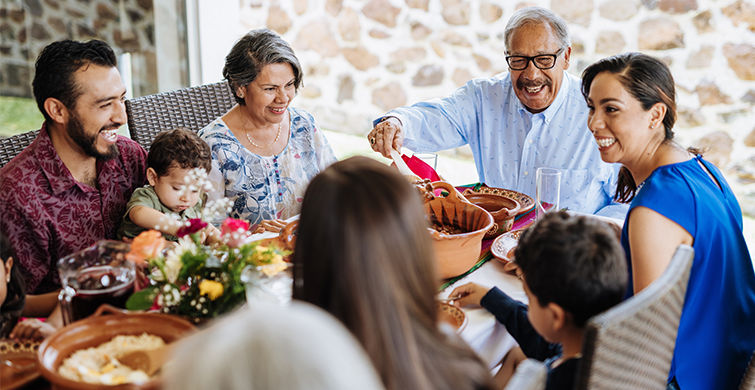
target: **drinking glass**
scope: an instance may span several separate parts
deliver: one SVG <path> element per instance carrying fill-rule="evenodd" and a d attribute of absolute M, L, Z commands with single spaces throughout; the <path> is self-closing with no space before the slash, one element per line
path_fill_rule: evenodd
<path fill-rule="evenodd" d="M 413 156 L 418 158 L 429 165 L 431 167 L 435 170 L 437 166 L 437 161 L 438 155 L 435 153 L 414 153 Z"/>
<path fill-rule="evenodd" d="M 102 240 L 91 246 L 59 260 L 58 266 L 62 287 L 59 298 L 65 325 L 86 317 L 94 313 L 99 306 L 105 303 L 125 309 L 125 303 L 133 291 L 136 274 L 134 263 L 124 258 L 130 249 L 130 244 L 124 242 L 109 240 Z"/>
<path fill-rule="evenodd" d="M 553 168 L 539 167 L 536 172 L 536 216 L 538 220 L 548 211 L 556 211 L 560 209 L 560 192 L 561 178 L 562 172 L 558 169 Z"/>
<path fill-rule="evenodd" d="M 290 301 L 292 297 L 293 287 L 293 280 L 292 263 L 285 263 L 281 264 L 274 264 L 255 266 L 249 265 L 242 270 L 241 280 L 245 285 L 247 304 L 252 305 L 256 302 L 266 302 L 281 305 L 287 305 Z M 267 267 L 269 269 L 274 269 L 275 273 L 269 272 L 265 272 Z M 282 271 L 279 267 L 283 267 Z"/>

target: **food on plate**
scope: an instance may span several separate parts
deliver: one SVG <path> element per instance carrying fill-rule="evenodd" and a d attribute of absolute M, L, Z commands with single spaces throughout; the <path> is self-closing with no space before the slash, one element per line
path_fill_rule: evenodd
<path fill-rule="evenodd" d="M 57 372 L 63 377 L 71 380 L 97 384 L 114 385 L 125 383 L 141 384 L 151 379 L 144 371 L 132 369 L 121 364 L 117 359 L 131 352 L 139 350 L 152 350 L 164 346 L 165 342 L 160 337 L 144 333 L 138 336 L 130 335 L 120 335 L 107 342 L 95 347 L 77 351 L 65 360 Z"/>

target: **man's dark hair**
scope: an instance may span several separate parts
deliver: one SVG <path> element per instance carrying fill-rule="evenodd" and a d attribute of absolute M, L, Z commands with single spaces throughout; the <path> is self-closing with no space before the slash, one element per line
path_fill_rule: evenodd
<path fill-rule="evenodd" d="M 529 229 L 523 232 L 515 252 L 516 263 L 520 266 L 528 287 L 542 307 L 552 302 L 560 306 L 572 315 L 576 326 L 583 327 L 589 318 L 604 311 L 621 302 L 626 291 L 628 276 L 625 255 L 615 232 L 607 223 L 594 218 L 582 216 L 572 216 L 565 212 L 553 212 L 547 214 Z"/>
<path fill-rule="evenodd" d="M 39 55 L 35 64 L 36 72 L 32 84 L 34 95 L 39 109 L 47 121 L 51 119 L 44 108 L 44 102 L 51 97 L 59 100 L 70 110 L 75 109 L 77 99 L 83 92 L 75 83 L 73 75 L 79 69 L 93 64 L 105 67 L 115 67 L 118 61 L 112 49 L 104 42 L 97 40 L 91 40 L 87 42 L 82 42 L 70 40 L 64 40 L 52 43 L 45 47 Z"/>
<path fill-rule="evenodd" d="M 148 168 L 153 168 L 156 172 L 158 177 L 167 175 L 171 168 L 180 168 L 184 169 L 203 168 L 209 173 L 211 169 L 211 150 L 208 144 L 192 131 L 184 128 L 178 128 L 173 130 L 163 131 L 156 136 L 150 148 L 148 155 L 147 162 Z"/>

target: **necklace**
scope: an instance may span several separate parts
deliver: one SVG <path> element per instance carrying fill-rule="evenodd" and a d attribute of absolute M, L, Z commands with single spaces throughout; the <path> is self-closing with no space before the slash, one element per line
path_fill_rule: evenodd
<path fill-rule="evenodd" d="M 245 131 L 245 134 L 247 139 L 250 143 L 253 146 L 260 149 L 266 149 L 273 145 L 276 141 L 277 142 L 281 134 L 282 126 L 281 127 L 281 122 L 279 122 L 277 135 L 276 136 L 274 140 L 270 143 L 264 146 L 261 146 L 255 143 L 251 138 L 249 134 L 249 132 L 245 126 L 246 122 L 242 115 L 240 110 L 239 109 L 240 116 L 242 116 L 242 126 Z"/>

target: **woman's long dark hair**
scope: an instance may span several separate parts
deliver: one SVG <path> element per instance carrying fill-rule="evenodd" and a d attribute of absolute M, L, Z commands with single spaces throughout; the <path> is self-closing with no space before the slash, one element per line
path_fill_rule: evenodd
<path fill-rule="evenodd" d="M 0 338 L 7 337 L 17 322 L 20 316 L 25 304 L 26 289 L 24 279 L 20 271 L 20 268 L 14 255 L 9 241 L 4 233 L 0 232 L 0 261 L 5 265 L 10 257 L 14 258 L 15 263 L 11 271 L 11 279 L 7 286 L 7 294 L 0 307 Z"/>
<path fill-rule="evenodd" d="M 311 181 L 305 193 L 294 254 L 294 298 L 306 301 L 325 309 L 344 323 L 354 334 L 366 350 L 388 390 L 411 389 L 478 389 L 492 388 L 489 372 L 470 348 L 462 343 L 456 343 L 438 329 L 435 297 L 438 281 L 431 242 L 418 193 L 398 172 L 381 163 L 367 157 L 353 157 L 332 165 Z"/>
<path fill-rule="evenodd" d="M 673 140 L 674 136 L 673 127 L 677 117 L 675 97 L 675 85 L 673 77 L 668 67 L 661 61 L 648 55 L 640 53 L 625 53 L 603 59 L 587 67 L 582 74 L 582 95 L 587 100 L 592 82 L 597 75 L 604 72 L 613 73 L 629 94 L 639 101 L 645 112 L 657 103 L 662 103 L 668 108 L 662 121 L 664 128 L 664 142 Z M 617 190 L 614 199 L 623 203 L 629 203 L 634 197 L 638 187 L 627 167 L 622 167 L 619 174 Z M 700 152 L 695 149 L 690 149 L 694 153 Z"/>

